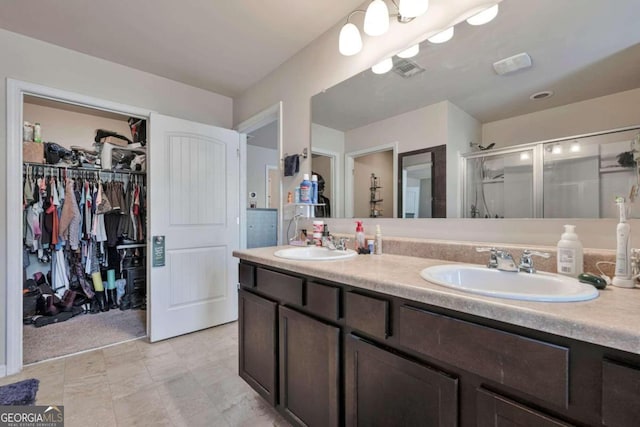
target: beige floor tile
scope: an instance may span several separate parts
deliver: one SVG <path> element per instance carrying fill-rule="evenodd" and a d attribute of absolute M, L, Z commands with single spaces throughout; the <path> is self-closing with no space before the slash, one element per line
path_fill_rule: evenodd
<path fill-rule="evenodd" d="M 140 426 L 233 427 L 288 426 L 289 424 L 238 376 L 238 360 L 237 326 L 236 322 L 153 344 L 143 339 L 60 359 L 27 366 L 20 374 L 0 379 L 2 385 L 29 378 L 38 378 L 40 382 L 36 404 L 62 404 L 65 408 L 65 423 L 66 427 L 83 426 Z"/>
<path fill-rule="evenodd" d="M 153 383 L 153 381 L 143 362 L 139 360 L 137 362 L 125 363 L 111 366 L 107 368 L 107 378 L 111 392 L 112 398 L 117 399 L 126 396 L 140 390 Z"/>
<path fill-rule="evenodd" d="M 112 400 L 117 422 L 119 426 L 171 426 L 173 425 L 169 418 L 164 406 L 154 385 L 149 386 L 125 397 Z"/>

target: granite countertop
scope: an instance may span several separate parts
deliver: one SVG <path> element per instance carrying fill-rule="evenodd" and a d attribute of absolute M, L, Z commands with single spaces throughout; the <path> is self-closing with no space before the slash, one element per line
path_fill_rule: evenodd
<path fill-rule="evenodd" d="M 637 354 L 640 354 L 640 289 L 626 289 L 609 286 L 596 299 L 584 302 L 556 303 L 519 301 L 482 296 L 449 289 L 422 279 L 419 273 L 424 268 L 450 262 L 441 260 L 398 255 L 361 255 L 349 260 L 329 261 L 295 261 L 274 257 L 274 252 L 282 247 L 269 247 L 234 251 L 233 255 L 244 260 L 357 287 L 503 322 Z"/>

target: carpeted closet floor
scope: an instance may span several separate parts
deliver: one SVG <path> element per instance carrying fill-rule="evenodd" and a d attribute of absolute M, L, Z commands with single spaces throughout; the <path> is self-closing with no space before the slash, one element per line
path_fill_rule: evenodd
<path fill-rule="evenodd" d="M 81 314 L 61 323 L 52 324 L 37 328 L 32 325 L 23 325 L 23 364 L 27 364 L 97 348 L 146 336 L 146 310 L 123 310 L 116 309 L 96 314 Z"/>

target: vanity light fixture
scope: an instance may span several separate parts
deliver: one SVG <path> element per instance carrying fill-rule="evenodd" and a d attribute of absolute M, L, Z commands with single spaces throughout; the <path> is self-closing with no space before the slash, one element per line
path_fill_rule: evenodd
<path fill-rule="evenodd" d="M 581 149 L 580 144 L 580 143 L 576 141 L 577 142 L 573 142 L 570 147 L 570 151 L 575 153 L 576 152 L 580 152 Z"/>
<path fill-rule="evenodd" d="M 530 159 L 530 155 L 529 152 L 522 152 L 520 155 L 520 160 L 525 161 L 529 160 Z"/>
<path fill-rule="evenodd" d="M 372 66 L 372 72 L 376 74 L 384 74 L 391 70 L 393 66 L 393 63 L 392 58 L 387 58 Z"/>
<path fill-rule="evenodd" d="M 389 27 L 389 10 L 384 0 L 373 0 L 369 5 L 366 12 L 364 22 L 364 32 L 370 36 L 378 36 L 387 32 Z"/>
<path fill-rule="evenodd" d="M 416 44 L 398 53 L 397 56 L 404 59 L 410 58 L 416 56 L 419 52 L 419 44 Z"/>
<path fill-rule="evenodd" d="M 447 42 L 448 41 L 453 37 L 454 33 L 454 27 L 452 26 L 447 29 L 440 32 L 429 38 L 428 37 L 428 41 L 434 44 L 438 44 Z"/>
<path fill-rule="evenodd" d="M 489 7 L 475 14 L 466 20 L 468 24 L 475 26 L 483 25 L 493 20 L 497 16 L 499 9 L 499 4 L 494 5 Z"/>
<path fill-rule="evenodd" d="M 364 26 L 365 33 L 370 36 L 378 36 L 387 32 L 389 27 L 389 16 L 397 17 L 398 22 L 403 23 L 407 23 L 412 21 L 416 17 L 426 13 L 429 6 L 429 0 L 400 0 L 399 4 L 392 0 L 392 4 L 398 8 L 398 14 L 390 14 L 387 6 L 384 0 L 372 0 L 366 11 L 362 10 L 355 10 L 348 15 L 347 21 L 340 31 L 339 38 L 339 52 L 345 56 L 351 56 L 360 52 L 362 48 L 362 39 L 358 28 L 350 21 L 353 15 L 357 13 L 365 13 Z"/>
<path fill-rule="evenodd" d="M 558 144 L 554 146 L 553 145 L 552 152 L 554 154 L 562 154 L 562 146 Z"/>

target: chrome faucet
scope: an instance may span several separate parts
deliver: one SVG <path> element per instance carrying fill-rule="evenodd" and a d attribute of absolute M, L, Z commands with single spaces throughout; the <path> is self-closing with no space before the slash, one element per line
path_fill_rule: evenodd
<path fill-rule="evenodd" d="M 349 240 L 350 239 L 343 237 L 339 237 L 337 244 L 334 240 L 334 245 L 336 250 L 340 250 L 344 251 L 347 250 L 347 243 Z"/>
<path fill-rule="evenodd" d="M 547 259 L 550 257 L 550 253 L 536 251 L 525 249 L 522 255 L 519 267 L 519 271 L 533 274 L 537 271 L 534 267 L 532 256 L 538 256 Z"/>
<path fill-rule="evenodd" d="M 480 247 L 475 249 L 478 252 L 490 252 L 490 257 L 489 261 L 487 265 L 488 268 L 497 269 L 503 271 L 516 272 L 520 271 L 514 260 L 512 256 L 509 252 L 491 247 Z"/>

